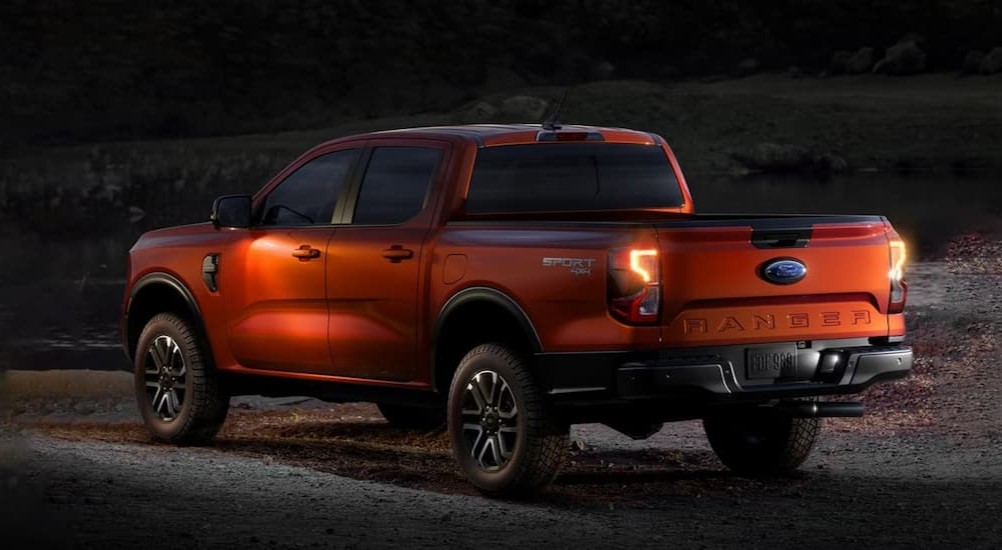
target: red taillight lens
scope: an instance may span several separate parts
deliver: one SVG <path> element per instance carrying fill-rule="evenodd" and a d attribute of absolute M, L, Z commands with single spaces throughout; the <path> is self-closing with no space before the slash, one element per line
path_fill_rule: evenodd
<path fill-rule="evenodd" d="M 890 283 L 890 288 L 889 313 L 893 314 L 903 312 L 907 295 L 907 285 L 904 279 L 904 269 L 907 255 L 905 242 L 897 238 L 893 238 L 889 241 L 890 251 L 890 267 L 888 275 Z"/>
<path fill-rule="evenodd" d="M 653 248 L 633 248 L 612 251 L 610 255 L 608 293 L 610 313 L 621 322 L 633 324 L 653 324 L 658 322 L 659 318 L 661 298 L 660 291 L 660 270 L 657 250 Z"/>

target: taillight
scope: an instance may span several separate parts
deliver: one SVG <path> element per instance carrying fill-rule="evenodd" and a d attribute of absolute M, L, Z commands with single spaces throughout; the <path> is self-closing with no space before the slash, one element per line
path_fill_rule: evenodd
<path fill-rule="evenodd" d="M 660 270 L 657 250 L 653 248 L 616 249 L 610 252 L 608 294 L 610 313 L 617 319 L 628 324 L 653 324 L 658 322 L 661 302 L 660 283 Z"/>
<path fill-rule="evenodd" d="M 888 312 L 892 314 L 903 312 L 907 295 L 907 285 L 904 279 L 904 268 L 907 256 L 906 249 L 906 244 L 898 238 L 892 237 L 889 242 L 890 250 L 890 268 L 888 274 L 890 285 L 890 300 Z"/>

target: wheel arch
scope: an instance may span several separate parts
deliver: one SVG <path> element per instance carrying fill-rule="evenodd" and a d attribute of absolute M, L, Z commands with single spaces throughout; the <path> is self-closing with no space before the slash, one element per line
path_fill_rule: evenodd
<path fill-rule="evenodd" d="M 192 292 L 178 277 L 166 272 L 154 272 L 143 276 L 131 288 L 122 326 L 123 347 L 130 364 L 134 363 L 135 354 L 141 332 L 152 317 L 160 313 L 173 313 L 189 321 L 206 352 L 206 359 L 212 364 L 212 353 L 202 319 L 201 310 Z"/>
<path fill-rule="evenodd" d="M 535 354 L 543 351 L 541 340 L 530 318 L 523 308 L 507 294 L 495 288 L 478 286 L 464 289 L 451 296 L 442 307 L 436 320 L 432 336 L 431 357 L 431 385 L 434 390 L 441 393 L 447 393 L 453 373 L 463 355 L 475 346 L 490 342 L 496 342 L 508 345 L 525 354 Z M 474 321 L 485 316 L 491 316 L 492 320 L 489 325 L 476 325 Z"/>

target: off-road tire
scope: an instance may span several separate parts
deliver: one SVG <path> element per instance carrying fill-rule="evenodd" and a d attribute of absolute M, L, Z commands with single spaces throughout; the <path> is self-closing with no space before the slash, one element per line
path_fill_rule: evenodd
<path fill-rule="evenodd" d="M 715 415 L 705 418 L 703 422 L 705 432 L 712 448 L 721 462 L 734 472 L 749 476 L 771 476 L 788 474 L 795 470 L 808 458 L 821 431 L 821 418 L 796 418 L 769 408 L 762 407 L 734 411 L 728 414 Z"/>
<path fill-rule="evenodd" d="M 446 411 L 444 407 L 422 407 L 380 403 L 376 405 L 380 412 L 390 425 L 405 430 L 417 430 L 433 432 L 440 432 L 446 428 Z"/>
<path fill-rule="evenodd" d="M 527 496 L 539 491 L 554 479 L 565 459 L 569 444 L 569 425 L 552 414 L 527 365 L 522 358 L 506 347 L 498 344 L 483 344 L 466 353 L 454 375 L 449 393 L 448 414 L 448 428 L 455 458 L 461 470 L 476 488 L 488 496 L 509 497 Z M 468 388 L 478 373 L 494 372 L 508 385 L 509 399 L 517 408 L 517 417 L 508 424 L 515 423 L 514 442 L 507 462 L 492 471 L 485 468 L 480 461 L 471 454 L 471 446 L 464 432 L 464 402 L 469 403 Z"/>
<path fill-rule="evenodd" d="M 226 418 L 229 407 L 229 398 L 194 329 L 189 322 L 171 313 L 161 313 L 153 317 L 145 326 L 139 338 L 134 361 L 135 392 L 139 409 L 145 424 L 155 439 L 181 445 L 203 444 L 209 442 L 218 432 Z M 151 346 L 158 337 L 165 337 L 176 343 L 178 356 L 184 360 L 185 375 L 183 382 L 175 387 L 183 390 L 183 397 L 176 415 L 166 421 L 155 409 L 149 392 L 157 389 L 148 390 L 147 381 L 152 375 L 147 370 L 157 368 L 151 353 Z"/>

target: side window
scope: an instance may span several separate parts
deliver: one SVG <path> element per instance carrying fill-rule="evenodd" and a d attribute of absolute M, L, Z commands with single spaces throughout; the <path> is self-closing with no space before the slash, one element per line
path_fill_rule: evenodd
<path fill-rule="evenodd" d="M 442 157 L 442 150 L 437 148 L 413 147 L 379 147 L 374 150 L 362 182 L 353 219 L 353 224 L 395 224 L 405 222 L 420 212 L 423 208 L 429 185 Z"/>
<path fill-rule="evenodd" d="M 262 211 L 260 225 L 298 226 L 303 225 L 322 225 L 331 224 L 336 203 L 346 184 L 349 173 L 359 153 L 358 148 L 330 153 L 316 158 L 303 165 L 285 179 L 267 196 Z"/>

